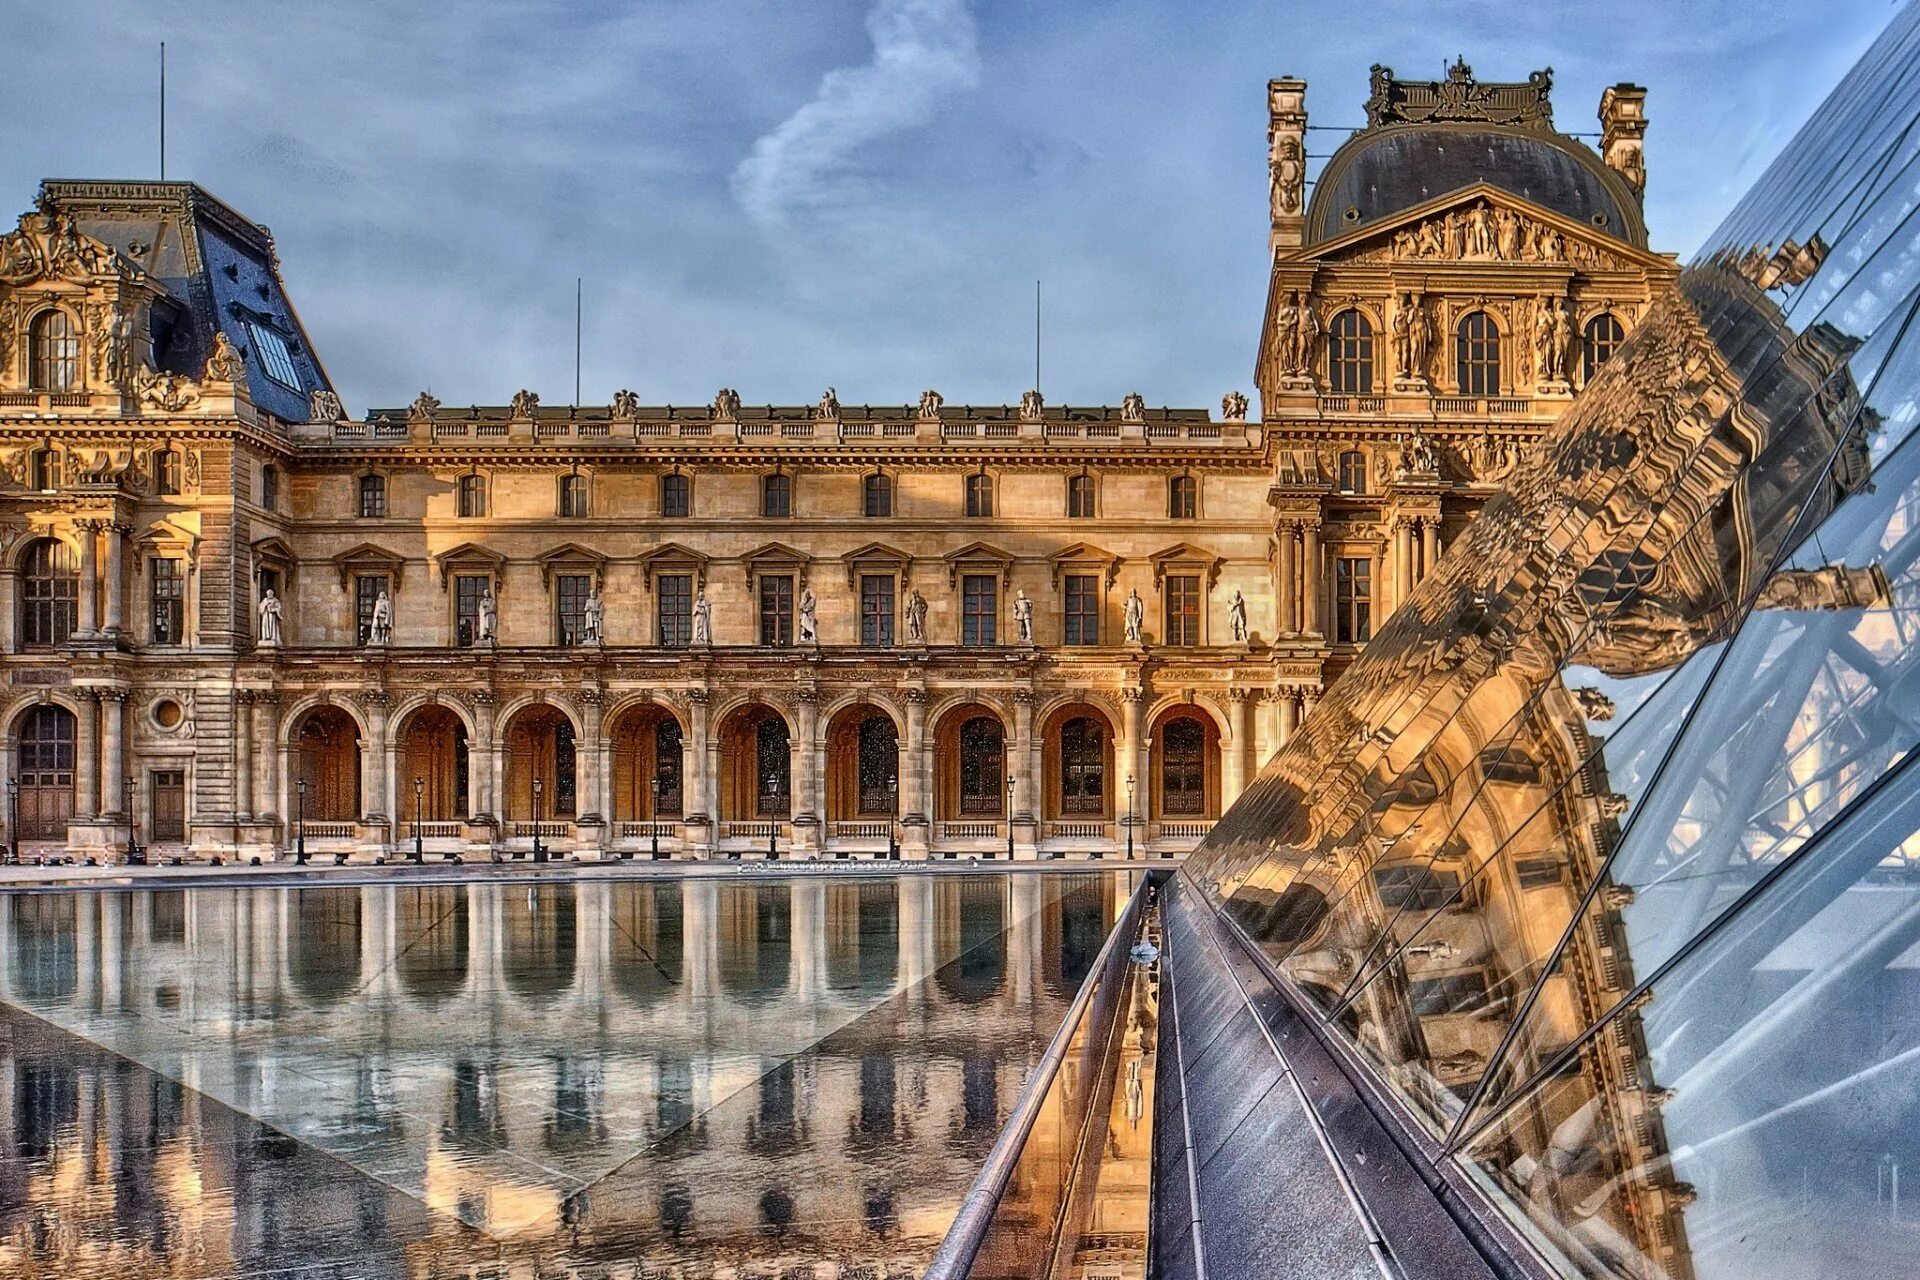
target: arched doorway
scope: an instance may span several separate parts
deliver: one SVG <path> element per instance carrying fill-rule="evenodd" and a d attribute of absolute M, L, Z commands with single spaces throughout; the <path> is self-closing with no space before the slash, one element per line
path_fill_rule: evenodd
<path fill-rule="evenodd" d="M 975 703 L 957 707 L 943 716 L 936 731 L 936 813 L 939 818 L 950 821 L 1006 818 L 1008 772 L 1005 725 L 993 710 Z"/>
<path fill-rule="evenodd" d="M 334 706 L 315 707 L 302 717 L 293 736 L 297 759 L 296 779 L 306 787 L 302 811 L 307 821 L 357 821 L 360 815 L 360 740 L 357 725 L 345 711 Z"/>
<path fill-rule="evenodd" d="M 898 814 L 900 765 L 898 728 L 890 715 L 868 703 L 844 709 L 832 719 L 828 732 L 827 799 L 829 821 L 885 820 Z"/>
<path fill-rule="evenodd" d="M 1221 797 L 1221 756 L 1219 730 L 1212 718 L 1194 707 L 1176 707 L 1156 719 L 1150 735 L 1149 817 L 1160 822 L 1201 821 L 1219 816 Z"/>
<path fill-rule="evenodd" d="M 1072 704 L 1052 712 L 1043 727 L 1045 810 L 1050 819 L 1089 822 L 1113 819 L 1117 792 L 1123 805 L 1125 781 L 1114 774 L 1114 729 L 1101 710 L 1086 704 Z"/>
<path fill-rule="evenodd" d="M 682 727 L 671 711 L 658 704 L 642 704 L 620 715 L 612 733 L 614 794 L 613 807 L 616 821 L 645 821 L 680 818 L 683 814 L 684 744 Z"/>
<path fill-rule="evenodd" d="M 465 724 L 454 712 L 444 706 L 430 705 L 419 708 L 408 719 L 402 731 L 403 756 L 400 786 L 403 801 L 408 807 L 404 816 L 425 821 L 463 820 L 469 812 L 468 773 L 469 744 Z M 414 780 L 423 782 L 418 815 L 412 813 Z"/>
<path fill-rule="evenodd" d="M 758 704 L 740 708 L 728 716 L 722 729 L 720 769 L 721 819 L 728 820 L 785 819 L 791 813 L 791 736 L 786 720 L 771 708 Z"/>
<path fill-rule="evenodd" d="M 53 703 L 33 707 L 21 718 L 15 745 L 18 781 L 17 814 L 20 840 L 65 840 L 72 815 L 77 723 L 73 713 Z"/>
<path fill-rule="evenodd" d="M 537 817 L 542 820 L 570 819 L 577 813 L 576 738 L 573 723 L 563 711 L 547 704 L 526 707 L 514 716 L 507 731 L 507 818 L 526 822 L 535 819 L 534 780 L 541 782 Z"/>

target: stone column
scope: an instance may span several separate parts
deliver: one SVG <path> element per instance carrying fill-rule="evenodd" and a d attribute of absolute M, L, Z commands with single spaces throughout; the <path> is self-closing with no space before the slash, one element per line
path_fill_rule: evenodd
<path fill-rule="evenodd" d="M 809 687 L 798 690 L 795 715 L 797 735 L 792 771 L 794 840 L 797 848 L 817 850 L 820 846 L 821 806 L 818 791 L 818 691 Z"/>
<path fill-rule="evenodd" d="M 104 524 L 107 546 L 106 579 L 106 613 L 105 634 L 116 637 L 127 633 L 125 614 L 125 540 L 132 531 L 130 526 L 114 522 Z"/>
<path fill-rule="evenodd" d="M 387 772 L 385 765 L 390 744 L 387 723 L 391 699 L 384 690 L 373 690 L 364 694 L 371 740 L 365 750 L 367 765 L 364 770 L 365 819 L 381 828 L 378 841 L 384 846 L 392 840 L 388 823 L 392 815 L 387 789 Z"/>
<path fill-rule="evenodd" d="M 599 689 L 582 691 L 581 708 L 583 732 L 576 746 L 576 820 L 592 815 L 601 818 L 603 826 L 580 828 L 581 839 L 590 847 L 603 850 L 608 846 L 609 829 L 605 824 L 610 815 L 601 802 L 601 759 L 605 746 L 603 735 L 604 695 Z"/>
<path fill-rule="evenodd" d="M 1309 687 L 1301 690 L 1301 722 L 1303 726 L 1310 716 L 1320 697 L 1320 690 L 1316 687 Z"/>
<path fill-rule="evenodd" d="M 1149 807 L 1148 798 L 1150 772 L 1146 760 L 1146 744 L 1142 730 L 1142 701 L 1145 691 L 1137 687 L 1122 688 L 1122 748 L 1119 760 L 1121 776 L 1117 781 L 1122 788 L 1128 776 L 1135 780 L 1133 814 L 1137 851 L 1144 854 L 1146 826 L 1144 816 Z M 1126 809 L 1116 807 L 1122 822 L 1126 820 Z M 1123 828 L 1120 834 L 1120 845 L 1125 848 L 1126 832 Z M 1116 788 L 1116 799 L 1125 804 L 1125 796 Z"/>
<path fill-rule="evenodd" d="M 1435 515 L 1424 518 L 1422 525 L 1422 545 L 1421 578 L 1431 573 L 1437 564 L 1440 553 L 1439 545 L 1440 517 Z"/>
<path fill-rule="evenodd" d="M 74 693 L 79 702 L 79 713 L 76 718 L 74 805 L 75 811 L 73 816 L 76 821 L 92 821 L 99 816 L 100 779 L 99 770 L 100 758 L 97 728 L 98 695 L 94 689 L 77 689 Z"/>
<path fill-rule="evenodd" d="M 1038 840 L 1039 822 L 1044 807 L 1039 790 L 1044 773 L 1037 765 L 1039 747 L 1034 730 L 1033 715 L 1034 695 L 1032 689 L 1014 689 L 1015 727 L 1014 748 L 1010 761 L 1010 773 L 1015 777 L 1014 807 L 1007 817 L 1018 828 L 1025 828 L 1024 832 L 1016 830 L 1016 845 L 1023 843 L 1032 848 Z"/>
<path fill-rule="evenodd" d="M 1227 784 L 1228 792 L 1222 799 L 1228 805 L 1243 792 L 1260 764 L 1253 749 L 1255 696 L 1254 691 L 1241 688 L 1229 689 L 1233 739 L 1232 750 L 1233 780 Z"/>
<path fill-rule="evenodd" d="M 279 801 L 277 770 L 279 759 L 276 741 L 278 696 L 270 691 L 255 691 L 252 702 L 252 745 L 253 762 L 252 805 L 256 819 L 265 819 L 273 816 Z"/>
<path fill-rule="evenodd" d="M 1309 635 L 1321 636 L 1325 634 L 1321 579 L 1319 528 L 1317 520 L 1302 524 L 1302 630 Z"/>
<path fill-rule="evenodd" d="M 926 690 L 918 688 L 905 690 L 906 712 L 906 734 L 899 766 L 901 788 L 902 838 L 902 857 L 926 857 L 931 827 L 931 803 L 928 790 L 926 736 Z"/>
<path fill-rule="evenodd" d="M 1277 690 L 1273 695 L 1277 703 L 1279 714 L 1278 746 L 1285 746 L 1297 732 L 1299 725 L 1299 707 L 1296 690 L 1289 687 Z"/>
<path fill-rule="evenodd" d="M 124 743 L 124 708 L 128 695 L 127 689 L 116 687 L 98 689 L 102 731 L 102 818 L 114 821 L 124 821 L 126 762 Z"/>
<path fill-rule="evenodd" d="M 74 525 L 80 544 L 80 558 L 75 638 L 92 638 L 98 634 L 98 594 L 97 532 L 101 526 L 100 520 L 77 520 Z"/>
<path fill-rule="evenodd" d="M 1412 525 L 1410 517 L 1401 516 L 1394 519 L 1393 528 L 1394 608 L 1398 607 L 1411 593 L 1413 578 L 1412 551 Z"/>
<path fill-rule="evenodd" d="M 469 816 L 489 815 L 497 820 L 499 816 L 494 795 L 497 748 L 495 741 L 494 724 L 497 699 L 491 691 L 483 690 L 473 694 L 475 721 L 475 737 L 469 744 Z"/>
<path fill-rule="evenodd" d="M 1278 615 L 1276 620 L 1277 632 L 1282 635 L 1298 634 L 1297 587 L 1295 567 L 1297 528 L 1291 521 L 1280 525 L 1278 531 Z"/>
<path fill-rule="evenodd" d="M 254 802 L 253 785 L 251 704 L 254 694 L 243 690 L 235 690 L 232 695 L 233 709 L 233 758 L 230 782 L 233 808 L 236 819 L 251 819 Z"/>
<path fill-rule="evenodd" d="M 689 729 L 687 743 L 685 814 L 688 826 L 687 839 L 689 844 L 711 850 L 715 834 L 713 804 L 716 759 L 711 749 L 709 723 L 711 693 L 706 688 L 689 689 Z"/>

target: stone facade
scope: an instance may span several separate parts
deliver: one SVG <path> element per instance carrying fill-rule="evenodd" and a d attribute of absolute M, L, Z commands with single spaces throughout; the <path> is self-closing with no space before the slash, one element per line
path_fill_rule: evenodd
<path fill-rule="evenodd" d="M 191 184 L 51 182 L 0 251 L 0 600 L 8 689 L 4 764 L 20 839 L 78 851 L 123 851 L 130 819 L 142 842 L 209 855 L 347 854 L 560 852 L 713 856 L 749 852 L 912 857 L 1184 852 L 1205 832 L 1606 355 L 1595 325 L 1623 332 L 1673 273 L 1638 229 L 1640 91 L 1610 89 L 1608 162 L 1551 130 L 1545 84 L 1480 86 L 1460 67 L 1445 85 L 1400 82 L 1377 68 L 1369 124 L 1339 151 L 1306 198 L 1304 83 L 1272 83 L 1273 280 L 1256 375 L 1260 415 L 1236 392 L 1210 410 L 1048 405 L 1036 390 L 1007 405 L 950 405 L 930 390 L 914 405 L 749 405 L 727 388 L 702 405 L 649 405 L 623 389 L 606 405 L 451 406 L 424 394 L 408 407 L 348 416 L 286 298 L 270 236 Z M 1349 173 L 1435 130 L 1498 131 L 1520 175 L 1488 171 L 1403 207 L 1330 209 Z M 1542 163 L 1586 174 L 1545 205 L 1512 193 Z M 1428 101 L 1466 102 L 1434 122 Z M 1608 211 L 1578 220 L 1581 193 Z"/>

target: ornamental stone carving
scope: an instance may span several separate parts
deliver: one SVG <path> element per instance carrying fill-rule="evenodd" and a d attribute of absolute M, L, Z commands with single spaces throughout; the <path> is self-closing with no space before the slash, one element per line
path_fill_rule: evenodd
<path fill-rule="evenodd" d="M 136 379 L 136 393 L 141 405 L 161 412 L 172 413 L 185 411 L 197 404 L 200 398 L 200 385 L 183 375 L 160 372 L 147 367 Z"/>
<path fill-rule="evenodd" d="M 827 387 L 813 411 L 813 418 L 815 422 L 838 423 L 841 417 L 841 406 L 834 387 Z"/>
<path fill-rule="evenodd" d="M 1223 419 L 1229 422 L 1245 422 L 1248 413 L 1249 403 L 1247 396 L 1235 389 L 1222 397 L 1222 411 Z"/>
<path fill-rule="evenodd" d="M 409 410 L 409 420 L 416 422 L 430 422 L 434 420 L 441 405 L 441 401 L 424 391 L 415 398 Z"/>
<path fill-rule="evenodd" d="M 309 421 L 319 423 L 331 423 L 341 421 L 345 416 L 344 408 L 338 395 L 331 390 L 323 388 L 314 390 L 310 395 L 309 412 Z"/>
<path fill-rule="evenodd" d="M 730 388 L 721 388 L 717 393 L 712 405 L 713 420 L 724 422 L 734 422 L 738 420 L 741 402 L 738 392 Z"/>
<path fill-rule="evenodd" d="M 920 421 L 938 421 L 944 400 L 943 396 L 936 390 L 926 389 L 920 395 L 918 405 L 917 416 Z"/>
<path fill-rule="evenodd" d="M 612 416 L 617 420 L 628 421 L 638 417 L 639 404 L 637 395 L 632 390 L 622 389 L 615 393 L 612 403 Z"/>
<path fill-rule="evenodd" d="M 1471 67 L 1461 58 L 1448 68 L 1445 81 L 1396 80 L 1390 68 L 1377 64 L 1371 68 L 1370 95 L 1365 105 L 1369 128 L 1385 125 L 1443 121 L 1484 123 L 1552 129 L 1551 68 L 1531 73 L 1525 83 L 1480 83 L 1474 79 Z"/>
<path fill-rule="evenodd" d="M 517 419 L 531 419 L 537 414 L 540 402 L 538 394 L 528 389 L 522 388 L 512 398 L 510 408 L 510 417 Z"/>
<path fill-rule="evenodd" d="M 1440 474 L 1440 459 L 1432 441 L 1416 428 L 1402 443 L 1398 460 L 1393 472 L 1394 479 L 1419 478 L 1438 478 Z"/>
<path fill-rule="evenodd" d="M 1349 259 L 1357 262 L 1437 258 L 1451 260 L 1562 263 L 1617 270 L 1625 265 L 1623 257 L 1583 240 L 1569 240 L 1555 227 L 1482 199 L 1411 226 L 1395 230 L 1383 248 L 1358 252 Z"/>
<path fill-rule="evenodd" d="M 1312 363 L 1321 329 L 1318 317 L 1310 303 L 1300 292 L 1294 291 L 1287 294 L 1276 308 L 1273 323 L 1273 341 L 1272 356 L 1284 381 L 1303 387 L 1312 387 Z"/>
<path fill-rule="evenodd" d="M 1022 393 L 1020 403 L 1019 416 L 1022 421 L 1039 421 L 1044 415 L 1044 399 L 1039 389 L 1030 389 Z"/>
<path fill-rule="evenodd" d="M 1299 139 L 1291 136 L 1282 136 L 1276 142 L 1274 152 L 1270 160 L 1270 175 L 1272 214 L 1276 217 L 1297 214 L 1301 209 L 1304 185 L 1305 155 Z"/>
<path fill-rule="evenodd" d="M 1123 399 L 1121 410 L 1121 421 L 1128 423 L 1144 423 L 1146 414 L 1145 402 L 1137 392 L 1129 392 Z"/>
<path fill-rule="evenodd" d="M 237 384 L 245 381 L 246 367 L 244 358 L 224 331 L 215 333 L 213 349 L 205 366 L 203 384 Z"/>
<path fill-rule="evenodd" d="M 1597 688 L 1583 686 L 1574 688 L 1570 691 L 1581 709 L 1583 716 L 1587 719 L 1598 722 L 1607 722 L 1613 719 L 1615 712 L 1614 702 Z"/>

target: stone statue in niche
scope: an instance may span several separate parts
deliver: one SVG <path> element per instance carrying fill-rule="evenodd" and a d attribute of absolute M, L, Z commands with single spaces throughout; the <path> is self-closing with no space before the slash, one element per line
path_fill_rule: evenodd
<path fill-rule="evenodd" d="M 483 644 L 493 644 L 497 639 L 497 603 L 490 587 L 484 588 L 478 603 L 478 613 L 476 642 Z"/>
<path fill-rule="evenodd" d="M 1231 637 L 1236 643 L 1245 643 L 1249 637 L 1249 632 L 1246 602 L 1242 593 L 1236 588 L 1229 601 L 1228 620 Z"/>
<path fill-rule="evenodd" d="M 710 645 L 712 641 L 712 628 L 711 605 L 702 587 L 692 606 L 692 643 L 696 645 Z"/>
<path fill-rule="evenodd" d="M 1411 351 L 1411 327 L 1409 295 L 1403 293 L 1396 303 L 1390 323 L 1391 342 L 1394 376 L 1398 383 L 1410 382 L 1412 374 Z"/>
<path fill-rule="evenodd" d="M 1124 605 L 1124 631 L 1126 642 L 1132 644 L 1143 644 L 1144 604 L 1136 589 L 1132 589 L 1129 593 Z"/>
<path fill-rule="evenodd" d="M 1012 605 L 1012 615 L 1016 626 L 1017 636 L 1020 643 L 1030 645 L 1033 641 L 1033 605 L 1022 588 L 1017 593 Z"/>
<path fill-rule="evenodd" d="M 1424 295 L 1418 291 L 1405 295 L 1409 321 L 1409 366 L 1411 382 L 1422 384 L 1426 383 L 1432 337 L 1432 325 L 1425 306 Z"/>
<path fill-rule="evenodd" d="M 393 621 L 393 605 L 390 595 L 383 589 L 376 598 L 370 621 L 368 643 L 377 646 L 390 645 Z"/>
<path fill-rule="evenodd" d="M 1225 420 L 1231 422 L 1245 422 L 1250 404 L 1246 395 L 1236 390 L 1228 393 L 1222 398 L 1222 413 Z"/>
<path fill-rule="evenodd" d="M 922 421 L 938 421 L 944 400 L 942 396 L 937 390 L 927 389 L 920 394 L 917 413 L 918 419 Z"/>
<path fill-rule="evenodd" d="M 916 588 L 911 588 L 906 603 L 906 628 L 908 642 L 915 644 L 924 644 L 926 640 L 925 628 L 928 609 L 927 601 Z"/>
<path fill-rule="evenodd" d="M 817 600 L 810 588 L 803 585 L 796 617 L 797 627 L 797 639 L 800 644 L 818 645 L 817 624 Z"/>
<path fill-rule="evenodd" d="M 281 642 L 283 605 L 270 587 L 264 593 L 258 605 L 258 642 L 262 647 L 278 646 Z"/>
<path fill-rule="evenodd" d="M 604 645 L 604 604 L 598 590 L 593 590 L 589 595 L 583 606 L 583 620 L 582 643 L 590 645 Z"/>

